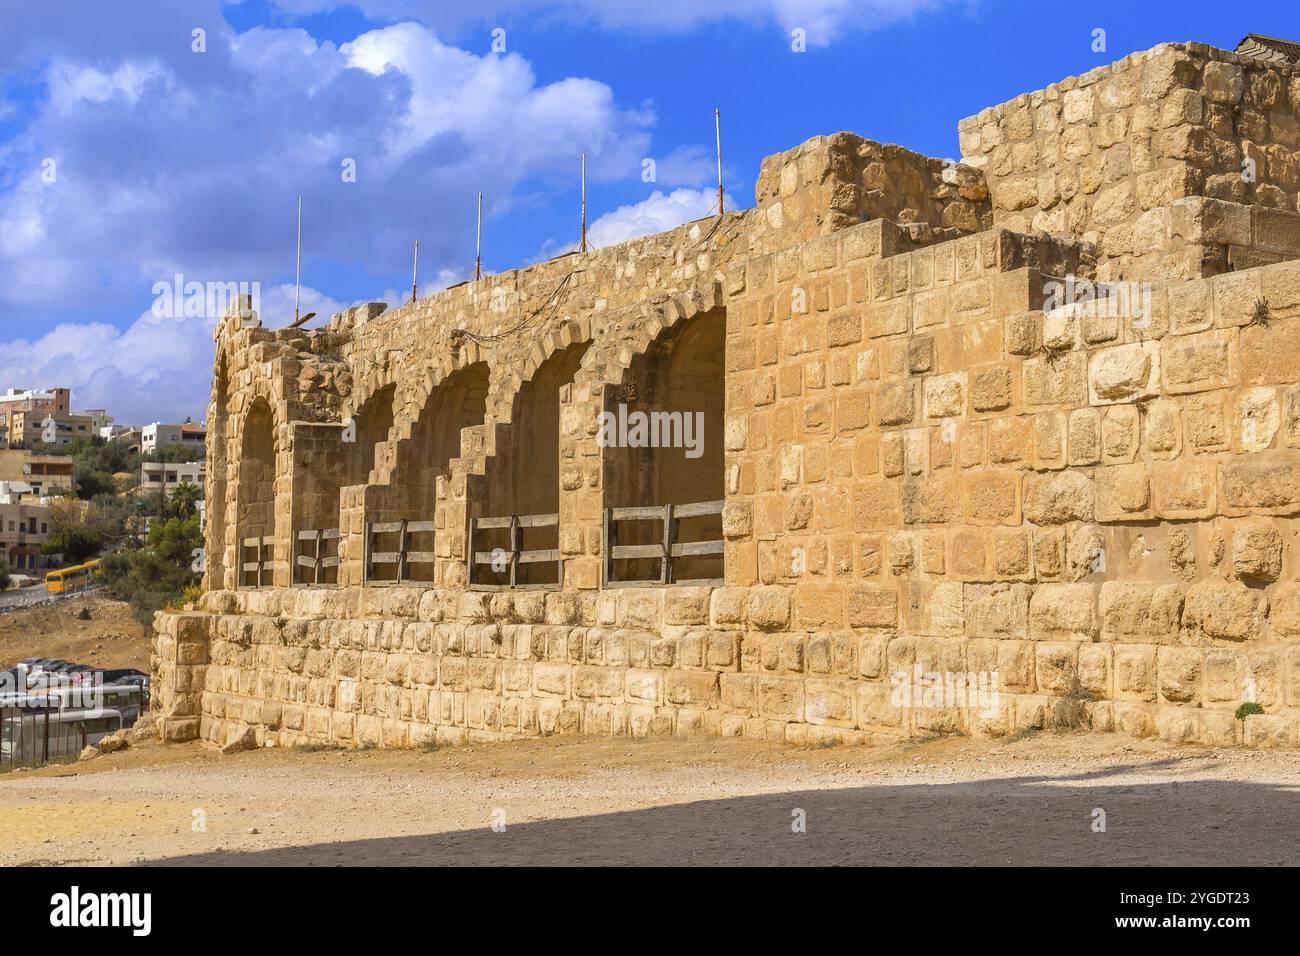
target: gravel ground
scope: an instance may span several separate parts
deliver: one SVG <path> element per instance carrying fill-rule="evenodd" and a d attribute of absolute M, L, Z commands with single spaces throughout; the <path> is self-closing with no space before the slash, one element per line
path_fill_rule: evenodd
<path fill-rule="evenodd" d="M 267 750 L 224 756 L 200 745 L 148 745 L 95 760 L 0 776 L 0 865 L 164 863 L 189 865 L 504 864 L 880 864 L 893 865 L 1044 864 L 1295 865 L 1300 862 L 1300 753 L 1175 748 L 1119 736 L 1034 736 L 1011 743 L 950 739 L 875 748 L 841 747 L 801 750 L 755 741 L 554 738 L 449 748 L 435 752 Z M 1105 811 L 1105 832 L 1094 832 L 1097 810 Z"/>

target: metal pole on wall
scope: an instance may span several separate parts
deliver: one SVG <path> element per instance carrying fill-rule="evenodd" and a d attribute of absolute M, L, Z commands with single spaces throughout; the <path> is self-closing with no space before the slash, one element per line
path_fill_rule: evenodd
<path fill-rule="evenodd" d="M 478 207 L 477 220 L 476 243 L 475 280 L 481 279 L 481 239 L 482 207 L 483 193 L 480 191 L 478 195 Z"/>
<path fill-rule="evenodd" d="M 715 107 L 715 130 L 717 161 L 717 174 L 719 215 L 721 216 L 724 211 L 724 196 L 722 166 L 722 158 L 720 134 L 720 110 Z"/>
<path fill-rule="evenodd" d="M 586 158 L 585 151 L 582 155 L 581 203 L 581 229 L 580 252 L 585 253 L 587 251 L 586 208 Z"/>
<path fill-rule="evenodd" d="M 296 258 L 295 281 L 295 313 L 294 320 L 296 324 L 299 320 L 300 294 L 301 252 L 302 206 L 302 199 L 300 194 L 298 200 Z"/>
<path fill-rule="evenodd" d="M 413 276 L 412 283 L 412 303 L 416 302 L 417 296 L 418 257 L 419 247 L 419 240 L 415 240 L 414 249 Z"/>

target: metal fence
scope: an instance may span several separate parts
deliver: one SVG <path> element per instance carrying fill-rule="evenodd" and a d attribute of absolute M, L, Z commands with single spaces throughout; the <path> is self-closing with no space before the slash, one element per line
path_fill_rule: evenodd
<path fill-rule="evenodd" d="M 88 737 L 100 735 L 103 729 L 93 725 L 95 720 L 62 721 L 58 707 L 4 706 L 0 708 L 0 773 L 20 767 L 37 767 L 56 760 L 76 758 L 87 743 Z"/>

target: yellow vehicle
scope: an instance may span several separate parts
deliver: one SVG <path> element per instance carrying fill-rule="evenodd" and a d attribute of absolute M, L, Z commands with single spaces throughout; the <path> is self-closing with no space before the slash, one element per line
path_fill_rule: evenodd
<path fill-rule="evenodd" d="M 52 594 L 71 592 L 87 588 L 98 581 L 102 573 L 102 567 L 100 559 L 93 559 L 81 564 L 46 573 L 46 592 Z"/>

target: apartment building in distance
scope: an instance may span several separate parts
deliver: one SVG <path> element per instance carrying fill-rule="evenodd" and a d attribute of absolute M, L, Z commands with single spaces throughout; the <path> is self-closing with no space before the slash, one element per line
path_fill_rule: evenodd
<path fill-rule="evenodd" d="M 98 428 L 95 417 L 85 413 L 78 413 L 66 415 L 47 414 L 41 422 L 36 440 L 46 445 L 57 446 L 70 444 L 77 440 L 92 441 L 98 434 Z"/>
<path fill-rule="evenodd" d="M 65 415 L 70 413 L 71 390 L 67 388 L 54 387 L 43 389 L 30 389 L 10 388 L 0 393 L 0 438 L 11 443 L 15 441 L 12 435 L 12 416 L 16 413 L 36 416 L 32 421 L 39 422 L 46 414 Z"/>
<path fill-rule="evenodd" d="M 43 554 L 43 549 L 48 540 L 51 527 L 49 508 L 39 504 L 0 499 L 0 556 L 12 571 L 34 571 L 54 566 L 58 563 L 54 557 Z"/>
<path fill-rule="evenodd" d="M 75 464 L 72 458 L 60 455 L 43 455 L 24 449 L 0 449 L 0 484 L 6 485 L 10 494 L 17 495 L 26 494 L 36 498 L 60 492 L 72 492 L 75 487 Z"/>
<path fill-rule="evenodd" d="M 155 422 L 144 426 L 141 431 L 140 449 L 142 453 L 147 453 L 177 444 L 185 445 L 193 448 L 197 458 L 205 455 L 206 429 L 204 425 L 190 422 L 171 424 Z"/>
<path fill-rule="evenodd" d="M 138 493 L 142 496 L 157 495 L 161 489 L 165 488 L 167 493 L 179 485 L 185 483 L 191 483 L 203 488 L 206 477 L 206 459 L 182 463 L 142 462 Z"/>

